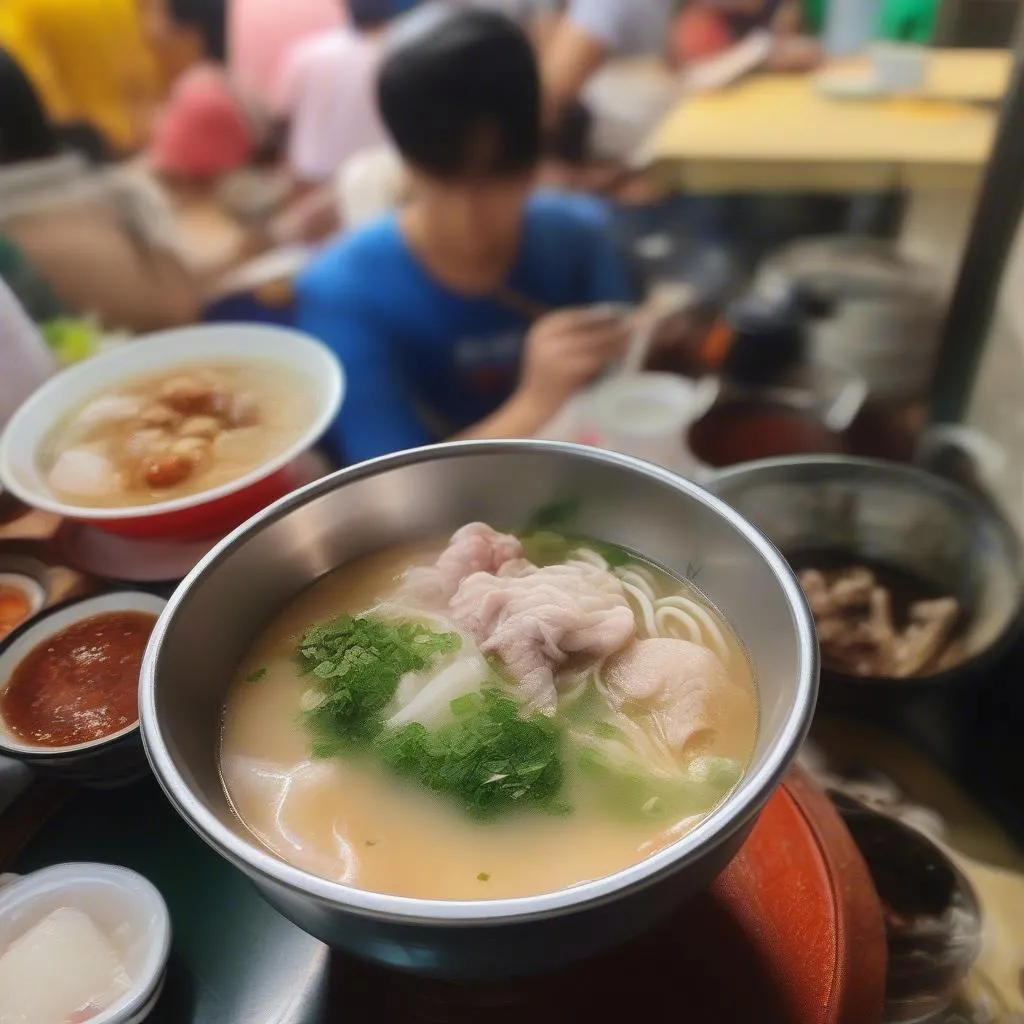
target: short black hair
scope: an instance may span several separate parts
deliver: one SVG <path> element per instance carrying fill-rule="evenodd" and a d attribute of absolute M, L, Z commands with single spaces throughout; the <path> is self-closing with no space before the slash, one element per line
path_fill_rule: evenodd
<path fill-rule="evenodd" d="M 58 135 L 32 82 L 14 58 L 5 49 L 0 49 L 0 94 L 3 98 L 0 104 L 0 165 L 9 165 L 48 158 L 58 154 L 60 147 Z"/>
<path fill-rule="evenodd" d="M 395 0 L 347 0 L 346 8 L 349 21 L 357 30 L 370 30 L 384 25 L 394 17 L 396 9 Z"/>
<path fill-rule="evenodd" d="M 170 0 L 169 7 L 171 18 L 180 25 L 194 29 L 201 37 L 206 57 L 221 64 L 226 60 L 227 44 L 227 0 Z M 289 0 L 280 0 L 282 4 Z"/>
<path fill-rule="evenodd" d="M 412 166 L 439 179 L 455 179 L 471 175 L 511 177 L 531 170 L 539 162 L 542 144 L 540 75 L 532 46 L 525 33 L 513 21 L 496 12 L 438 3 L 416 10 L 396 24 L 387 43 L 378 79 L 378 100 L 383 120 L 403 158 Z"/>
<path fill-rule="evenodd" d="M 591 139 L 593 131 L 593 116 L 588 107 L 579 99 L 568 104 L 548 134 L 546 141 L 546 154 L 571 166 L 581 166 L 587 163 L 591 155 Z"/>

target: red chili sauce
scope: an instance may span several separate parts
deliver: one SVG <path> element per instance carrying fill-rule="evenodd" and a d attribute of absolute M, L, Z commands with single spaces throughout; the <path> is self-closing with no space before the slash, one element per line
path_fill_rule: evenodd
<path fill-rule="evenodd" d="M 6 584 L 0 584 L 0 641 L 29 617 L 32 611 L 32 603 L 25 591 L 20 588 Z"/>
<path fill-rule="evenodd" d="M 11 731 L 24 741 L 42 746 L 63 747 L 96 740 L 123 730 L 138 720 L 137 690 L 143 654 L 157 617 L 140 612 L 114 612 L 97 615 L 73 624 L 35 647 L 17 666 L 0 701 L 0 710 Z"/>

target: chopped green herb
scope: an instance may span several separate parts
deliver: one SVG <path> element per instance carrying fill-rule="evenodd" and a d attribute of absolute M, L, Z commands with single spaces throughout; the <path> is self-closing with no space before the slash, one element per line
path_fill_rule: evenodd
<path fill-rule="evenodd" d="M 480 693 L 468 693 L 452 701 L 449 706 L 452 713 L 456 718 L 461 718 L 476 712 L 480 708 L 482 699 Z"/>
<path fill-rule="evenodd" d="M 267 667 L 263 666 L 256 669 L 245 678 L 245 682 L 254 684 L 260 682 L 267 675 Z"/>
<path fill-rule="evenodd" d="M 480 872 L 477 876 L 477 880 L 481 882 L 486 882 L 490 880 L 490 874 L 485 872 Z"/>
<path fill-rule="evenodd" d="M 369 745 L 384 729 L 384 710 L 392 700 L 401 677 L 407 673 L 424 671 L 437 656 L 458 649 L 461 642 L 457 634 L 440 634 L 419 623 L 394 624 L 369 617 L 341 616 L 333 620 L 310 627 L 300 640 L 297 655 L 300 670 L 313 676 L 315 690 L 323 699 L 302 717 L 312 737 L 311 751 L 314 757 L 324 758 Z"/>
<path fill-rule="evenodd" d="M 604 558 L 610 567 L 614 568 L 623 566 L 635 560 L 629 551 L 616 545 L 601 541 L 592 541 L 588 540 L 577 546 L 590 547 Z"/>
<path fill-rule="evenodd" d="M 525 557 L 535 564 L 542 567 L 564 563 L 574 551 L 584 548 L 592 550 L 604 558 L 612 568 L 625 565 L 633 561 L 633 556 L 625 549 L 606 542 L 543 530 L 523 533 L 520 537 Z"/>
<path fill-rule="evenodd" d="M 364 844 L 368 847 L 373 847 L 377 845 L 377 841 L 375 840 L 366 840 Z"/>
<path fill-rule="evenodd" d="M 581 501 L 577 498 L 565 498 L 547 504 L 538 509 L 531 517 L 526 528 L 525 532 L 530 533 L 541 531 L 547 531 L 569 526 L 577 519 L 581 508 Z"/>
<path fill-rule="evenodd" d="M 517 703 L 497 690 L 486 690 L 451 703 L 455 721 L 432 732 L 416 722 L 379 737 L 374 750 L 391 770 L 459 803 L 471 816 L 488 821 L 521 806 L 556 813 L 569 813 L 566 806 L 555 802 L 564 781 L 560 728 L 546 716 L 536 714 L 523 719 Z"/>

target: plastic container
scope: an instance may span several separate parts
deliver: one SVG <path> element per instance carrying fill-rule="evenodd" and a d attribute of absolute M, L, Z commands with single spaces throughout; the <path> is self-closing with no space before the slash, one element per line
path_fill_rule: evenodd
<path fill-rule="evenodd" d="M 864 50 L 877 34 L 882 7 L 882 0 L 832 0 L 828 5 L 822 36 L 823 44 L 827 53 L 833 57 L 851 55 Z"/>
<path fill-rule="evenodd" d="M 611 377 L 592 389 L 582 401 L 581 417 L 587 441 L 600 447 L 637 457 L 689 477 L 693 476 L 695 465 L 683 443 L 687 429 L 711 407 L 717 394 L 718 383 L 709 377 L 698 383 L 676 375 L 664 373 L 638 373 Z"/>
<path fill-rule="evenodd" d="M 888 42 L 879 42 L 872 45 L 871 50 L 876 85 L 883 93 L 912 93 L 920 90 L 925 81 L 928 67 L 929 51 L 927 47 L 910 43 Z"/>
<path fill-rule="evenodd" d="M 62 907 L 73 907 L 85 912 L 118 949 L 131 984 L 130 989 L 108 1007 L 88 1019 L 86 1024 L 138 1024 L 150 1014 L 162 989 L 171 940 L 171 925 L 166 905 L 160 893 L 147 879 L 128 869 L 104 864 L 68 863 L 44 869 L 23 877 L 11 876 L 0 891 L 0 953 L 49 913 Z"/>

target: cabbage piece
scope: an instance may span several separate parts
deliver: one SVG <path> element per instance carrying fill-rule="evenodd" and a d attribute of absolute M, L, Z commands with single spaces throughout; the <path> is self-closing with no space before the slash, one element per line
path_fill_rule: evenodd
<path fill-rule="evenodd" d="M 687 767 L 681 767 L 666 746 L 626 715 L 616 714 L 584 726 L 577 726 L 569 733 L 575 752 L 575 762 L 585 786 L 595 792 L 610 812 L 625 818 L 651 818 L 670 821 L 708 812 L 721 801 L 742 775 L 742 766 L 732 759 L 713 757 L 696 757 Z"/>

